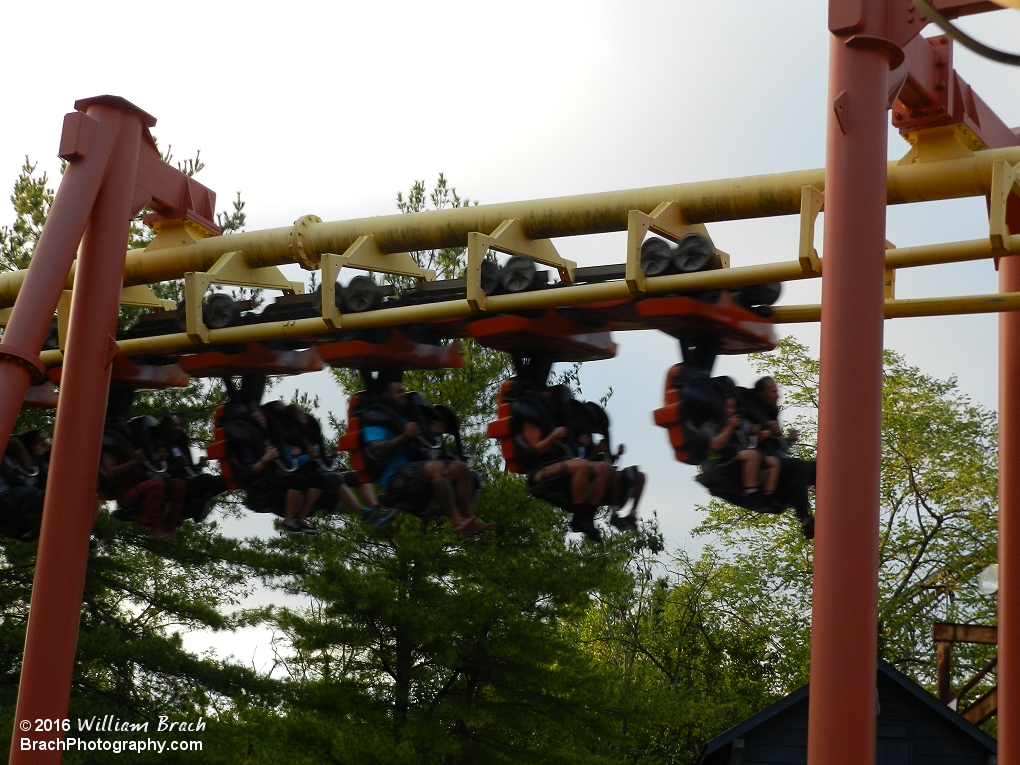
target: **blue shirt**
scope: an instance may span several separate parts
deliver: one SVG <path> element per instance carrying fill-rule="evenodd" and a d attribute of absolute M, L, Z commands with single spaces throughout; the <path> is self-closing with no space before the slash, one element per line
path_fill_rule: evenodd
<path fill-rule="evenodd" d="M 399 467 L 411 461 L 403 448 L 399 448 L 385 457 L 379 458 L 384 470 L 379 479 L 379 486 L 385 490 L 388 481 Z M 364 437 L 366 445 L 373 442 L 391 440 L 401 434 L 383 426 L 370 426 L 364 429 Z"/>

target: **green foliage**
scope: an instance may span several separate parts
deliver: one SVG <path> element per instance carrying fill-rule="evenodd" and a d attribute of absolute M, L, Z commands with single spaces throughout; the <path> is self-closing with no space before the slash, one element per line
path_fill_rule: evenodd
<path fill-rule="evenodd" d="M 697 560 L 680 550 L 668 566 L 649 556 L 634 559 L 635 583 L 634 590 L 595 602 L 578 632 L 590 652 L 619 675 L 629 698 L 643 700 L 625 726 L 629 744 L 621 761 L 646 764 L 693 763 L 704 745 L 716 735 L 768 705 L 806 680 L 808 614 L 797 610 L 794 600 L 769 587 L 754 567 L 742 565 L 709 546 Z M 785 625 L 781 632 L 774 629 L 776 623 Z"/>
<path fill-rule="evenodd" d="M 54 191 L 48 187 L 49 180 L 47 174 L 36 175 L 37 163 L 32 163 L 26 155 L 19 177 L 15 183 L 10 200 L 15 212 L 15 222 L 10 226 L 0 226 L 0 270 L 14 270 L 27 268 L 34 248 L 42 232 L 42 228 L 54 199 Z"/>
<path fill-rule="evenodd" d="M 169 544 L 102 512 L 93 531 L 98 549 L 90 561 L 85 589 L 70 714 L 73 718 L 109 714 L 135 721 L 176 713 L 194 718 L 255 700 L 264 708 L 280 696 L 279 683 L 237 663 L 192 655 L 183 647 L 182 632 L 201 629 L 226 633 L 235 628 L 236 620 L 231 614 L 248 591 L 252 565 L 270 565 L 244 544 L 221 536 L 215 523 L 182 526 L 177 544 Z M 0 750 L 8 750 L 34 567 L 35 546 L 0 539 Z M 13 226 L 0 228 L 0 269 L 27 268 L 53 199 L 46 175 L 36 175 L 36 166 L 26 159 L 12 197 L 16 217 Z M 223 396 L 218 387 L 197 379 L 188 388 L 139 394 L 136 414 L 176 414 L 189 434 L 200 443 L 210 441 L 212 412 Z M 23 411 L 17 427 L 52 430 L 51 411 Z M 145 246 L 152 234 L 140 230 L 140 219 L 133 223 L 131 246 Z M 67 754 L 67 762 L 104 762 L 106 754 Z M 243 226 L 243 203 L 238 197 L 230 221 Z M 198 155 L 181 169 L 197 173 L 203 166 Z"/>
<path fill-rule="evenodd" d="M 936 620 L 993 624 L 995 617 L 995 602 L 977 593 L 976 580 L 982 568 L 995 560 L 997 513 L 997 430 L 995 413 L 971 402 L 958 388 L 955 378 L 940 380 L 923 373 L 894 352 L 886 351 L 884 376 L 881 501 L 879 641 L 881 657 L 920 682 L 934 686 L 935 662 L 930 625 Z M 787 406 L 813 406 L 817 400 L 817 362 L 809 358 L 804 347 L 787 338 L 774 353 L 753 358 L 760 371 L 772 374 L 787 388 Z M 961 648 L 962 672 L 988 659 L 987 647 Z M 814 433 L 814 410 L 808 409 L 800 418 L 809 434 Z M 806 447 L 813 450 L 813 438 L 808 438 Z M 801 596 L 806 604 L 808 591 Z"/>
<path fill-rule="evenodd" d="M 592 591 L 606 597 L 629 586 L 627 536 L 618 536 L 601 548 L 576 542 L 564 545 L 565 523 L 562 513 L 529 497 L 518 477 L 495 473 L 478 506 L 479 516 L 497 522 L 497 530 L 475 538 L 459 539 L 440 518 L 426 524 L 408 515 L 381 530 L 367 531 L 351 519 L 329 519 L 327 530 L 309 545 L 306 540 L 283 539 L 268 544 L 270 550 L 301 555 L 305 566 L 298 576 L 281 578 L 266 571 L 267 581 L 291 594 L 312 598 L 312 607 L 269 609 L 265 615 L 285 638 L 284 670 L 295 686 L 288 717 L 293 724 L 288 733 L 298 748 L 321 750 L 323 762 L 560 762 L 599 761 L 618 730 L 623 705 L 611 676 L 585 653 L 563 626 L 584 613 Z"/>
<path fill-rule="evenodd" d="M 252 565 L 267 566 L 266 560 L 255 559 L 242 543 L 222 537 L 214 525 L 181 527 L 177 544 L 169 544 L 105 514 L 100 515 L 93 533 L 99 547 L 90 561 L 85 588 L 69 717 L 73 718 L 109 715 L 133 721 L 156 720 L 159 715 L 176 714 L 194 719 L 251 696 L 267 702 L 280 697 L 279 683 L 241 665 L 193 655 L 183 648 L 181 633 L 195 628 L 225 632 L 235 627 L 236 619 L 223 611 L 239 605 L 247 590 Z M 0 750 L 8 750 L 34 565 L 34 546 L 0 539 Z M 67 762 L 101 762 L 102 753 L 67 757 Z"/>
<path fill-rule="evenodd" d="M 629 727 L 631 746 L 624 761 L 638 763 L 691 763 L 709 739 L 806 682 L 809 657 L 812 566 L 812 549 L 792 517 L 755 514 L 714 499 L 701 509 L 705 517 L 694 533 L 710 542 L 697 558 L 680 551 L 666 567 L 648 558 L 637 564 L 636 588 L 615 600 L 600 600 L 588 613 L 581 633 L 590 651 L 615 670 L 632 692 L 648 700 L 652 711 Z M 935 620 L 991 624 L 995 622 L 995 602 L 976 593 L 976 574 L 995 558 L 996 504 L 995 414 L 969 401 L 951 380 L 938 380 L 907 364 L 901 356 L 887 351 L 884 377 L 881 517 L 879 654 L 924 686 L 934 690 L 935 656 L 930 627 Z M 818 393 L 818 362 L 796 341 L 785 338 L 774 352 L 750 357 L 759 372 L 773 376 L 785 393 L 786 417 L 803 432 L 797 455 L 814 458 Z M 959 645 L 955 653 L 957 686 L 992 656 L 993 647 Z M 992 679 L 974 691 L 971 699 L 988 689 Z"/>
<path fill-rule="evenodd" d="M 241 197 L 241 192 L 238 191 L 235 198 L 232 202 L 232 209 L 229 211 L 224 211 L 216 213 L 216 223 L 221 228 L 224 235 L 237 232 L 243 232 L 247 219 L 244 210 L 245 204 Z"/>
<path fill-rule="evenodd" d="M 439 173 L 437 180 L 432 190 L 428 192 L 424 180 L 414 181 L 405 200 L 402 192 L 397 192 L 396 202 L 400 212 L 408 214 L 431 210 L 453 209 L 470 206 L 472 202 L 458 194 L 455 188 L 450 186 L 443 173 Z M 463 248 L 442 248 L 411 253 L 420 267 L 436 270 L 438 279 L 454 278 L 462 276 L 466 265 Z M 394 281 L 401 286 L 406 286 L 409 282 L 405 279 Z"/>

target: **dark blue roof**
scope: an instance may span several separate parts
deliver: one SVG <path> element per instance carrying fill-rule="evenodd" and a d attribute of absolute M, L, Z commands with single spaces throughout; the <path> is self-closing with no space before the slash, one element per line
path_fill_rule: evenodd
<path fill-rule="evenodd" d="M 883 660 L 878 660 L 878 674 L 894 683 L 926 706 L 943 720 L 991 751 L 995 753 L 997 746 L 996 741 L 966 719 L 943 703 L 908 677 Z M 702 751 L 695 765 L 702 765 L 709 756 L 805 699 L 809 696 L 810 683 L 799 688 L 787 696 L 711 740 Z"/>

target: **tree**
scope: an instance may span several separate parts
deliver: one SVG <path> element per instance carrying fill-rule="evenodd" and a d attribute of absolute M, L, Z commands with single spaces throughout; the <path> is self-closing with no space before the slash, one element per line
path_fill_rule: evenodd
<path fill-rule="evenodd" d="M 936 669 L 930 629 L 932 620 L 989 623 L 995 620 L 995 602 L 978 594 L 975 581 L 982 568 L 995 560 L 997 521 L 997 430 L 995 413 L 971 402 L 958 388 L 955 378 L 941 381 L 908 364 L 901 355 L 886 350 L 883 380 L 879 635 L 880 655 L 906 674 L 932 687 Z M 759 371 L 772 374 L 788 392 L 787 405 L 816 407 L 817 398 L 817 364 L 801 345 L 787 338 L 774 353 L 753 357 Z M 815 411 L 809 407 L 799 419 L 808 436 L 802 447 L 806 453 L 814 453 Z M 723 531 L 720 522 L 711 519 L 705 527 Z M 980 647 L 963 666 L 988 651 Z"/>
<path fill-rule="evenodd" d="M 40 235 L 54 197 L 53 190 L 48 187 L 49 180 L 47 174 L 36 175 L 37 164 L 26 157 L 10 198 L 15 214 L 13 225 L 0 227 L 0 270 L 14 270 L 27 268 L 32 253 Z"/>
<path fill-rule="evenodd" d="M 103 514 L 94 530 L 98 548 L 91 561 L 86 582 L 72 697 L 71 718 L 111 715 L 137 721 L 172 713 L 194 717 L 235 703 L 271 704 L 279 691 L 278 683 L 238 664 L 194 656 L 183 648 L 180 632 L 194 629 L 231 630 L 237 622 L 227 611 L 238 606 L 248 589 L 253 554 L 245 544 L 222 537 L 214 524 L 182 527 L 177 545 L 168 544 Z M 34 546 L 0 538 L 0 750 L 9 748 L 34 565 Z M 36 165 L 26 160 L 11 197 L 16 217 L 12 226 L 0 228 L 0 265 L 6 269 L 27 267 L 54 198 L 45 174 L 36 175 Z M 212 412 L 221 394 L 213 387 L 198 380 L 186 389 L 140 395 L 139 411 L 162 414 L 173 410 L 194 437 L 208 436 Z M 49 412 L 23 413 L 18 426 L 52 428 Z M 238 196 L 232 213 L 222 213 L 219 219 L 236 228 L 244 225 L 243 203 Z M 143 247 L 148 238 L 135 223 L 132 228 L 132 244 Z M 68 755 L 67 762 L 98 761 L 103 755 Z M 203 167 L 198 156 L 182 168 L 195 173 Z"/>
<path fill-rule="evenodd" d="M 508 370 L 501 354 L 464 342 L 465 368 L 408 375 L 409 385 L 450 406 L 461 415 L 466 447 L 487 484 L 478 507 L 479 517 L 497 522 L 496 531 L 472 539 L 458 539 L 444 523 L 405 516 L 380 530 L 367 530 L 350 518 L 323 520 L 316 541 L 286 538 L 267 543 L 267 551 L 298 556 L 301 573 L 282 577 L 266 570 L 266 583 L 311 598 L 310 607 L 269 609 L 252 617 L 268 620 L 280 631 L 280 666 L 288 678 L 290 693 L 282 726 L 292 751 L 319 752 L 310 762 L 372 763 L 542 762 L 559 763 L 613 761 L 627 701 L 613 675 L 580 648 L 571 624 L 582 616 L 596 591 L 603 597 L 632 585 L 626 564 L 633 538 L 619 534 L 601 547 L 565 541 L 565 515 L 526 494 L 521 477 L 505 474 L 483 430 L 493 415 L 496 389 Z M 463 249 L 416 254 L 422 264 L 435 266 L 446 276 L 457 276 L 464 267 Z M 463 203 L 441 175 L 430 198 L 435 206 Z M 416 183 L 406 201 L 398 195 L 398 204 L 405 213 L 421 210 L 427 197 L 424 183 Z M 278 744 L 264 741 L 251 762 L 275 762 Z M 352 372 L 339 372 L 336 379 L 348 397 L 361 384 Z"/>
<path fill-rule="evenodd" d="M 639 566 L 638 587 L 617 601 L 600 601 L 588 614 L 584 635 L 588 649 L 656 702 L 659 714 L 634 726 L 635 745 L 628 762 L 692 762 L 709 739 L 807 681 L 810 634 L 812 549 L 791 517 L 754 514 L 715 499 L 699 509 L 706 515 L 694 533 L 709 543 L 697 559 L 678 551 L 667 566 L 648 560 Z M 971 403 L 952 380 L 938 380 L 907 364 L 901 355 L 886 351 L 884 377 L 880 557 L 879 655 L 932 691 L 935 683 L 935 655 L 930 626 L 936 620 L 991 624 L 995 619 L 995 603 L 977 594 L 976 575 L 995 558 L 996 520 L 996 430 L 994 413 Z M 803 433 L 796 452 L 805 459 L 814 457 L 818 392 L 818 363 L 802 345 L 787 337 L 773 353 L 753 355 L 751 361 L 760 373 L 772 375 L 785 393 L 786 414 Z M 988 661 L 995 648 L 960 645 L 955 657 L 961 680 Z"/>

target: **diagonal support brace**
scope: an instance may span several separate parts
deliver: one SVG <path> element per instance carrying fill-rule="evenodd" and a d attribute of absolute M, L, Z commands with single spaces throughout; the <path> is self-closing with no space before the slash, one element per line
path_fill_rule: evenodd
<path fill-rule="evenodd" d="M 816 220 L 819 213 L 824 209 L 824 193 L 812 186 L 803 186 L 801 196 L 799 251 L 798 258 L 804 273 L 821 273 L 821 267 L 819 257 L 814 245 Z"/>
<path fill-rule="evenodd" d="M 1007 220 L 1007 216 L 1011 206 L 1020 206 L 1020 165 L 1013 167 L 1003 159 L 993 163 L 990 193 L 988 198 L 989 214 L 989 237 L 991 245 L 995 250 L 1011 251 L 1010 239 L 1011 233 Z"/>
<path fill-rule="evenodd" d="M 489 236 L 474 231 L 468 234 L 468 258 L 466 278 L 467 284 L 467 300 L 473 311 L 484 310 L 486 296 L 481 287 L 481 265 L 489 249 L 508 254 L 528 257 L 537 262 L 557 268 L 560 280 L 567 282 L 573 281 L 576 263 L 562 258 L 551 241 L 547 239 L 532 240 L 527 237 L 519 219 L 504 220 Z"/>
<path fill-rule="evenodd" d="M 704 224 L 689 224 L 683 216 L 679 203 L 673 201 L 660 203 L 649 215 L 638 210 L 630 210 L 628 218 L 628 234 L 625 278 L 628 288 L 632 293 L 644 291 L 647 278 L 641 268 L 640 261 L 640 250 L 646 236 L 649 232 L 658 234 L 676 243 L 688 234 L 695 233 L 705 237 L 714 248 L 724 269 L 730 266 L 730 255 L 716 248 Z"/>
<path fill-rule="evenodd" d="M 275 266 L 252 268 L 245 263 L 243 251 L 225 253 L 207 272 L 186 272 L 185 277 L 186 332 L 191 340 L 196 343 L 207 343 L 209 335 L 202 317 L 202 303 L 207 289 L 213 284 L 222 284 L 252 288 L 272 289 L 291 294 L 303 294 L 304 288 L 303 282 L 290 280 Z"/>
<path fill-rule="evenodd" d="M 321 270 L 321 282 L 322 316 L 325 323 L 336 330 L 342 327 L 342 317 L 337 307 L 336 285 L 342 268 L 346 266 L 368 271 L 392 274 L 414 278 L 420 281 L 434 281 L 436 277 L 435 271 L 421 267 L 409 253 L 385 253 L 380 249 L 374 236 L 370 235 L 362 235 L 341 255 L 329 253 L 321 255 L 319 263 Z"/>

